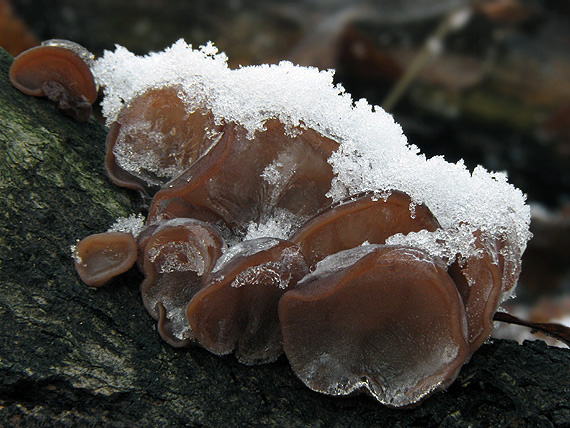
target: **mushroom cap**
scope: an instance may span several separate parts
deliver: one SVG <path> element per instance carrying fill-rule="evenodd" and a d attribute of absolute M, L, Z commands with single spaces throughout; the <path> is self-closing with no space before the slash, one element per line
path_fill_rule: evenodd
<path fill-rule="evenodd" d="M 187 316 L 193 332 L 200 345 L 219 356 L 234 351 L 239 361 L 245 364 L 256 364 L 275 361 L 282 352 L 281 333 L 277 310 L 279 300 L 285 291 L 292 288 L 309 270 L 299 249 L 288 241 L 271 238 L 260 238 L 242 242 L 229 249 L 218 261 L 215 268 L 205 281 L 205 285 L 192 299 L 187 308 Z"/>
<path fill-rule="evenodd" d="M 495 238 L 489 237 L 484 238 L 480 232 L 476 234 L 475 245 L 478 252 L 465 260 L 456 261 L 449 267 L 449 274 L 455 283 L 464 303 L 468 326 L 468 339 L 471 353 L 475 352 L 489 337 L 493 328 L 493 317 L 500 303 L 500 299 L 504 284 L 503 278 L 504 266 L 504 259 L 500 252 L 503 247 L 503 243 Z M 509 283 L 510 279 L 504 282 Z"/>
<path fill-rule="evenodd" d="M 288 130 L 280 121 L 275 119 L 265 122 L 265 130 L 256 132 L 253 136 L 248 135 L 244 127 L 229 123 L 224 134 L 213 148 L 181 176 L 173 180 L 156 194 L 150 209 L 149 218 L 170 218 L 175 215 L 195 216 L 196 211 L 207 212 L 222 219 L 231 228 L 243 229 L 251 221 L 259 221 L 269 216 L 277 209 L 284 209 L 296 215 L 307 218 L 330 203 L 326 195 L 330 188 L 333 172 L 327 161 L 332 152 L 338 148 L 338 143 L 310 129 L 293 128 Z M 182 206 L 187 206 L 187 213 L 183 211 Z M 174 210 L 169 206 L 174 202 Z"/>
<path fill-rule="evenodd" d="M 74 98 L 79 99 L 83 96 L 91 105 L 97 100 L 97 90 L 93 75 L 89 67 L 77 53 L 70 49 L 60 46 L 45 46 L 41 45 L 22 52 L 15 60 L 10 69 L 9 76 L 11 83 L 22 92 L 28 95 L 39 96 L 46 96 L 44 85 L 48 82 L 55 82 L 65 88 Z"/>
<path fill-rule="evenodd" d="M 132 234 L 120 232 L 106 232 L 103 233 L 91 235 L 78 242 L 75 248 L 74 253 L 75 268 L 84 283 L 91 286 L 100 287 L 116 276 L 129 270 L 134 264 L 137 259 L 137 244 Z"/>
<path fill-rule="evenodd" d="M 314 266 L 317 262 L 334 253 L 359 246 L 365 242 L 372 244 L 384 244 L 387 238 L 397 233 L 405 234 L 422 230 L 435 231 L 439 226 L 437 220 L 428 208 L 424 204 L 415 206 L 413 216 L 410 208 L 412 201 L 408 195 L 399 191 L 393 191 L 388 198 L 380 198 L 373 195 L 362 195 L 353 197 L 343 202 L 327 208 L 315 216 L 296 232 L 290 239 L 300 247 L 309 265 Z"/>
<path fill-rule="evenodd" d="M 150 238 L 145 238 L 146 243 L 144 248 L 143 271 L 145 278 L 141 286 L 141 292 L 146 309 L 159 323 L 159 331 L 165 340 L 172 344 L 176 343 L 184 347 L 193 336 L 185 314 L 187 303 L 202 286 L 202 277 L 211 270 L 222 253 L 222 248 L 225 244 L 219 232 L 210 225 L 194 219 L 175 219 L 161 223 Z"/>
<path fill-rule="evenodd" d="M 174 179 L 156 193 L 152 200 L 147 221 L 150 224 L 166 219 L 183 218 L 194 218 L 209 222 L 223 221 L 222 217 L 208 207 L 212 205 L 208 191 L 208 181 L 213 180 L 231 151 L 236 130 L 235 124 L 228 124 L 221 133 L 217 142 L 210 151 L 200 158 L 180 176 Z"/>
<path fill-rule="evenodd" d="M 296 288 L 285 293 L 279 303 L 279 313 L 282 329 L 284 350 L 295 373 L 310 389 L 332 395 L 345 395 L 365 391 L 384 404 L 395 407 L 412 405 L 436 390 L 447 386 L 453 381 L 469 355 L 466 337 L 466 319 L 460 296 L 443 263 L 424 252 L 413 248 L 397 246 L 366 245 L 329 256 L 318 264 L 316 270 L 299 282 Z"/>
<path fill-rule="evenodd" d="M 149 194 L 153 193 L 170 180 L 180 175 L 208 150 L 217 140 L 221 127 L 215 125 L 213 115 L 205 109 L 190 110 L 179 96 L 180 88 L 175 85 L 147 90 L 122 109 L 117 119 L 111 126 L 107 139 L 105 164 L 108 174 L 112 181 L 121 186 L 144 191 Z"/>

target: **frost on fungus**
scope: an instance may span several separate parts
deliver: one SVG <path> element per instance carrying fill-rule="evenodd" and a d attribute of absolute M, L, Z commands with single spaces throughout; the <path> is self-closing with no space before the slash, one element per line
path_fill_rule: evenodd
<path fill-rule="evenodd" d="M 146 223 L 136 231 L 137 262 L 146 276 L 142 292 L 147 309 L 158 322 L 161 335 L 175 347 L 196 343 L 218 354 L 233 353 L 246 364 L 274 361 L 283 349 L 297 375 L 310 389 L 337 396 L 365 392 L 393 408 L 411 405 L 452 382 L 466 360 L 489 336 L 492 316 L 499 304 L 512 294 L 520 272 L 520 260 L 529 239 L 530 212 L 522 192 L 509 184 L 504 173 L 490 173 L 480 166 L 470 172 L 462 162 L 450 163 L 438 156 L 429 159 L 408 142 L 391 115 L 363 100 L 353 101 L 340 85 L 333 85 L 333 72 L 281 63 L 229 70 L 225 57 L 210 44 L 196 50 L 181 40 L 165 51 L 138 57 L 121 47 L 94 61 L 93 74 L 104 91 L 103 112 L 110 127 L 106 167 L 114 183 L 138 190 L 152 198 Z M 91 261 L 77 246 L 75 255 L 87 267 Z"/>

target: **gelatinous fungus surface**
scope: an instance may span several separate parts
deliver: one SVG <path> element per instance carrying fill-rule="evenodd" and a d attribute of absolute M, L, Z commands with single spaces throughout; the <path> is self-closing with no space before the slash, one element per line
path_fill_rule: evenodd
<path fill-rule="evenodd" d="M 190 300 L 202 287 L 202 277 L 212 270 L 217 260 L 221 255 L 224 242 L 218 231 L 208 224 L 192 219 L 173 219 L 160 225 L 144 243 L 142 268 L 145 278 L 141 286 L 143 301 L 150 314 L 159 321 L 158 326 L 161 336 L 170 343 L 176 346 L 186 346 L 193 335 L 185 315 L 186 307 Z"/>
<path fill-rule="evenodd" d="M 397 407 L 413 404 L 435 389 L 447 386 L 456 376 L 469 354 L 466 339 L 467 329 L 462 301 L 444 263 L 417 249 L 402 247 L 368 245 L 332 255 L 320 262 L 316 270 L 301 281 L 294 290 L 288 291 L 281 300 L 279 310 L 283 333 L 283 346 L 293 369 L 302 381 L 311 389 L 333 395 L 345 395 L 364 390 L 385 404 Z"/>
<path fill-rule="evenodd" d="M 308 273 L 308 268 L 302 255 L 296 246 L 287 241 L 271 238 L 260 238 L 241 242 L 228 250 L 205 281 L 206 285 L 192 298 L 187 308 L 187 316 L 193 331 L 200 345 L 212 352 L 221 355 L 231 353 L 235 348 L 237 360 L 246 364 L 256 364 L 276 360 L 282 351 L 281 329 L 278 317 L 277 306 L 282 295 Z"/>
<path fill-rule="evenodd" d="M 215 147 L 179 177 L 171 182 L 157 193 L 150 208 L 149 222 L 178 215 L 195 215 L 199 211 L 216 216 L 232 227 L 244 227 L 251 221 L 261 222 L 277 209 L 284 209 L 295 215 L 307 217 L 327 206 L 330 201 L 326 196 L 333 176 L 332 168 L 326 160 L 339 145 L 311 130 L 293 130 L 288 133 L 280 122 L 272 120 L 265 123 L 265 130 L 256 132 L 253 138 L 248 138 L 244 127 L 227 126 Z M 187 207 L 185 212 L 180 210 L 182 206 Z"/>
<path fill-rule="evenodd" d="M 195 342 L 218 355 L 232 353 L 245 365 L 274 361 L 283 350 L 299 378 L 312 389 L 335 396 L 366 392 L 384 404 L 395 407 L 409 406 L 452 383 L 464 362 L 488 337 L 497 306 L 512 294 L 520 271 L 520 260 L 529 239 L 530 212 L 522 192 L 508 183 L 505 175 L 486 171 L 480 166 L 469 172 L 461 162 L 452 164 L 439 157 L 428 159 L 408 143 L 391 116 L 361 100 L 356 102 L 339 86 L 333 85 L 333 73 L 289 64 L 228 69 L 226 57 L 209 44 L 196 51 L 181 40 L 163 52 L 138 57 L 120 47 L 98 59 L 92 67 L 98 83 L 104 88 L 103 111 L 109 126 L 106 165 L 110 178 L 116 183 L 152 197 L 145 226 L 134 228 L 130 242 L 136 262 L 145 275 L 141 288 L 144 303 L 165 341 L 178 348 Z M 91 261 L 78 251 L 90 241 L 87 237 L 76 246 L 77 271 L 90 267 Z"/>
<path fill-rule="evenodd" d="M 405 234 L 425 229 L 433 231 L 439 227 L 438 222 L 428 208 L 422 205 L 416 207 L 413 217 L 410 211 L 411 198 L 402 192 L 394 191 L 386 198 L 382 198 L 372 195 L 367 195 L 351 198 L 321 212 L 296 232 L 291 241 L 299 245 L 310 265 L 314 265 L 319 261 L 332 254 L 361 245 L 366 242 L 370 244 L 384 244 L 387 238 L 397 233 Z"/>
<path fill-rule="evenodd" d="M 97 89 L 94 78 L 89 66 L 85 61 L 86 55 L 81 55 L 78 45 L 64 41 L 54 41 L 32 48 L 20 54 L 14 62 L 10 70 L 9 76 L 12 83 L 15 87 L 26 94 L 36 96 L 45 96 L 58 104 L 58 108 L 78 121 L 85 121 L 89 119 L 91 111 L 91 105 L 97 100 Z"/>
<path fill-rule="evenodd" d="M 186 169 L 206 152 L 214 142 L 217 132 L 212 115 L 203 109 L 189 111 L 184 102 L 179 96 L 179 90 L 176 86 L 148 90 L 139 96 L 123 109 L 116 122 L 111 125 L 107 140 L 105 165 L 110 178 L 118 185 L 151 193 L 157 190 L 174 177 L 181 175 Z"/>
<path fill-rule="evenodd" d="M 493 316 L 498 306 L 503 284 L 506 288 L 512 283 L 512 279 L 508 278 L 503 281 L 503 258 L 500 254 L 500 250 L 497 240 L 489 240 L 483 241 L 479 235 L 476 239 L 476 247 L 480 252 L 470 257 L 466 260 L 458 260 L 449 267 L 449 274 L 453 279 L 462 298 L 465 307 L 468 325 L 470 349 L 473 353 L 489 336 L 493 327 Z"/>
<path fill-rule="evenodd" d="M 119 232 L 107 232 L 92 235 L 80 241 L 74 248 L 73 255 L 75 263 L 75 267 L 82 280 L 88 285 L 96 287 L 102 286 L 114 277 L 129 270 L 134 264 L 137 259 L 137 244 L 132 234 Z"/>

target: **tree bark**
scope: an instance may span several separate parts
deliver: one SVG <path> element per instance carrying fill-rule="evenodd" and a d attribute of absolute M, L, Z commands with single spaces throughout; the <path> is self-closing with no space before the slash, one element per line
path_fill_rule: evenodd
<path fill-rule="evenodd" d="M 0 426 L 114 427 L 199 426 L 203 427 L 282 426 L 344 427 L 406 426 L 491 426 L 546 427 L 570 425 L 570 351 L 548 347 L 541 342 L 520 344 L 497 340 L 483 346 L 464 367 L 455 383 L 445 393 L 438 393 L 411 410 L 391 410 L 365 396 L 333 398 L 310 391 L 295 377 L 284 357 L 269 365 L 249 366 L 238 364 L 233 356 L 219 357 L 199 348 L 174 349 L 161 340 L 141 302 L 138 287 L 142 277 L 134 271 L 122 276 L 106 287 L 95 290 L 83 285 L 74 270 L 70 247 L 79 238 L 106 230 L 116 218 L 141 211 L 137 195 L 114 186 L 105 176 L 103 163 L 106 128 L 93 118 L 86 124 L 78 124 L 61 113 L 48 101 L 23 95 L 9 84 L 8 73 L 12 58 L 2 50 L 0 56 L 0 323 Z"/>

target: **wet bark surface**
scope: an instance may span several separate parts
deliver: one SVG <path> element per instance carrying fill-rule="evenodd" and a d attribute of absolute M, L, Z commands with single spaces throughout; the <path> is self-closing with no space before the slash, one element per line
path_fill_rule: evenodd
<path fill-rule="evenodd" d="M 116 218 L 141 211 L 136 194 L 119 189 L 106 178 L 103 167 L 106 128 L 92 118 L 87 124 L 76 124 L 45 100 L 26 96 L 13 89 L 7 78 L 12 58 L 2 50 L 0 62 L 0 426 L 119 427 L 189 426 L 193 427 L 294 426 L 328 427 L 417 426 L 483 427 L 488 426 L 547 427 L 570 426 L 570 351 L 527 342 L 522 346 L 510 341 L 497 341 L 481 346 L 448 391 L 434 395 L 415 408 L 406 410 L 387 409 L 366 396 L 343 398 L 328 397 L 308 390 L 294 375 L 283 356 L 276 363 L 260 366 L 242 366 L 231 356 L 220 358 L 200 348 L 175 349 L 162 342 L 142 304 L 138 288 L 142 276 L 134 270 L 97 291 L 82 284 L 74 269 L 69 247 L 79 238 L 106 230 Z"/>

